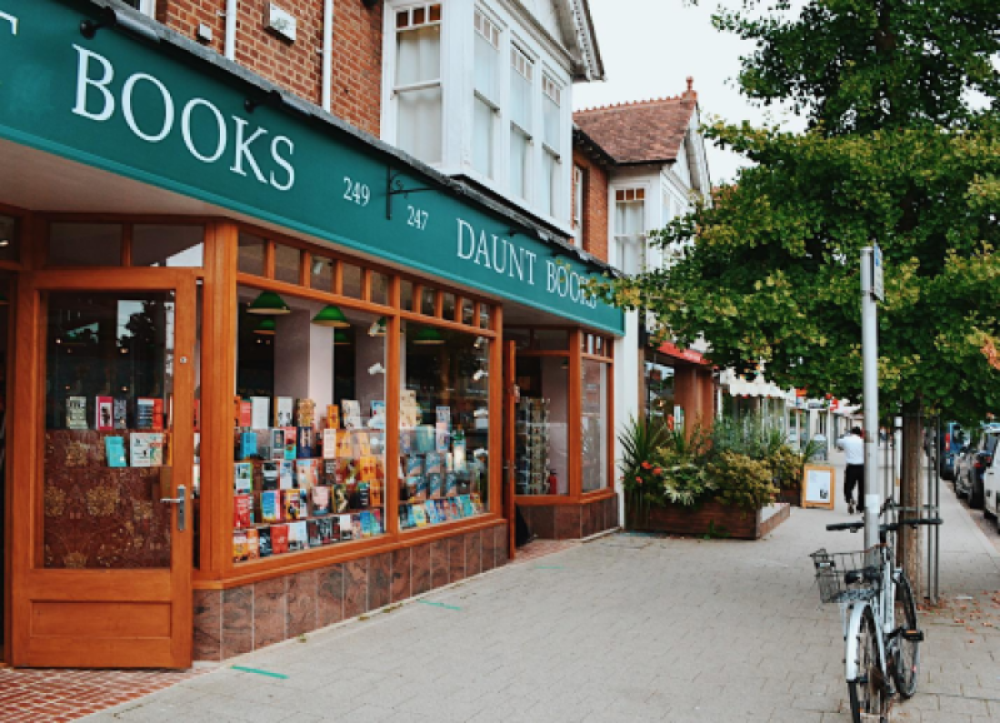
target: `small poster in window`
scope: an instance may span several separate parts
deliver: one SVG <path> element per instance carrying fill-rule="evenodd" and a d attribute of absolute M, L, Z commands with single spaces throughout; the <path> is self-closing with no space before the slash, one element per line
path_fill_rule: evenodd
<path fill-rule="evenodd" d="M 251 428 L 257 430 L 270 428 L 270 399 L 267 397 L 260 397 L 255 396 L 250 397 L 251 409 Z"/>
<path fill-rule="evenodd" d="M 371 403 L 371 415 L 368 426 L 372 429 L 381 430 L 385 430 L 386 409 L 384 400 L 373 400 Z"/>
<path fill-rule="evenodd" d="M 95 429 L 102 431 L 109 431 L 114 429 L 113 406 L 113 398 L 99 395 L 96 399 L 96 412 Z"/>

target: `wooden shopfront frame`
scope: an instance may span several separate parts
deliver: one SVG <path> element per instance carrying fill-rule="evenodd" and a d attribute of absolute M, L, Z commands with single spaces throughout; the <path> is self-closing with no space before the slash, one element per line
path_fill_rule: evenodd
<path fill-rule="evenodd" d="M 227 444 L 209 461 L 202 455 L 202 522 L 201 565 L 195 572 L 194 590 L 222 590 L 332 565 L 483 529 L 492 529 L 503 517 L 501 504 L 502 430 L 499 424 L 490 425 L 489 512 L 473 517 L 405 531 L 398 529 L 398 465 L 387 462 L 399 457 L 398 434 L 388 433 L 399 428 L 401 324 L 405 322 L 474 334 L 490 341 L 490 369 L 502 369 L 502 351 L 499 340 L 504 319 L 501 304 L 427 279 L 405 274 L 374 261 L 342 253 L 335 249 L 243 223 L 222 222 L 219 229 L 218 260 L 217 315 L 215 333 L 204 342 L 214 347 L 212 367 L 217 383 L 210 404 L 202 394 L 205 419 L 218 439 L 232 439 L 232 391 L 236 386 L 237 287 L 246 287 L 338 306 L 383 317 L 387 320 L 386 345 L 386 449 L 385 532 L 380 536 L 249 561 L 235 562 L 232 555 L 233 459 Z M 241 230 L 266 240 L 262 275 L 243 272 L 238 269 L 238 241 Z M 280 244 L 300 251 L 299 284 L 276 280 L 276 249 Z M 330 290 L 311 288 L 310 266 L 315 257 L 333 261 Z M 345 265 L 361 267 L 361 298 L 344 295 L 343 272 Z M 501 404 L 502 378 L 498 372 L 489 376 L 490 414 L 497 414 Z M 372 277 L 376 272 L 388 278 L 388 298 L 385 304 L 372 302 Z M 434 289 L 433 314 L 420 313 L 424 290 Z M 454 314 L 448 319 L 444 312 L 444 298 L 447 293 L 455 298 Z M 404 309 L 401 290 L 404 283 L 412 285 L 411 304 Z M 461 314 L 471 305 L 472 323 L 465 323 Z M 481 324 L 481 311 L 489 310 L 489 325 Z"/>
<path fill-rule="evenodd" d="M 568 346 L 567 350 L 538 350 L 529 348 L 525 350 L 512 350 L 507 361 L 508 367 L 516 364 L 517 358 L 536 358 L 553 357 L 568 359 L 567 447 L 569 482 L 568 493 L 535 495 L 511 494 L 515 504 L 526 507 L 581 506 L 601 501 L 615 496 L 614 457 L 615 424 L 614 417 L 614 345 L 610 335 L 593 333 L 579 327 L 545 326 L 519 327 L 512 327 L 528 332 L 531 339 L 535 330 L 556 330 L 568 332 Z M 583 459 L 582 436 L 570 430 L 582 430 L 583 412 L 583 360 L 595 361 L 607 365 L 608 369 L 605 378 L 607 411 L 605 436 L 607 447 L 606 473 L 607 485 L 603 489 L 583 492 Z M 514 403 L 512 399 L 507 406 L 508 417 L 505 426 L 510 441 L 506 447 L 507 465 L 512 471 L 516 464 L 514 437 Z M 593 353 L 593 339 L 601 339 L 600 353 Z M 510 370 L 511 383 L 516 383 L 516 371 Z"/>
<path fill-rule="evenodd" d="M 10 462 L 14 478 L 25 481 L 15 497 L 8 488 L 11 585 L 8 648 L 10 663 L 29 666 L 120 667 L 188 667 L 191 662 L 191 528 L 181 532 L 176 507 L 171 511 L 170 564 L 161 570 L 88 568 L 77 570 L 44 567 L 43 561 L 43 516 L 45 412 L 39 402 L 46 397 L 44 370 L 46 366 L 46 313 L 42 293 L 67 291 L 130 292 L 172 290 L 177 294 L 173 349 L 178 359 L 173 370 L 175 426 L 171 441 L 173 464 L 159 495 L 176 496 L 181 485 L 191 490 L 189 462 L 193 459 L 192 409 L 195 379 L 193 358 L 196 336 L 197 285 L 210 275 L 209 252 L 214 243 L 214 221 L 201 217 L 37 213 L 24 216 L 26 231 L 22 236 L 25 264 L 17 283 L 16 339 L 21 359 L 16 374 L 12 410 L 19 423 L 11 427 L 11 446 L 22 451 Z M 121 253 L 118 266 L 60 267 L 48 264 L 48 242 L 51 225 L 59 222 L 121 225 Z M 202 268 L 131 267 L 132 228 L 135 224 L 200 226 L 205 254 Z M 157 611 L 146 621 L 141 610 Z"/>

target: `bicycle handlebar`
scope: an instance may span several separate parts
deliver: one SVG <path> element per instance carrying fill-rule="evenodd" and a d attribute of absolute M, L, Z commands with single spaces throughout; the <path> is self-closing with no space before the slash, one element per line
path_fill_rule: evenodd
<path fill-rule="evenodd" d="M 918 525 L 939 525 L 943 524 L 943 520 L 939 518 L 929 518 L 927 519 L 907 519 L 899 520 L 894 523 L 880 525 L 880 532 L 895 531 L 904 525 L 909 525 L 914 527 Z M 859 522 L 837 523 L 825 526 L 828 531 L 839 531 L 848 530 L 855 532 L 864 528 L 864 521 Z"/>

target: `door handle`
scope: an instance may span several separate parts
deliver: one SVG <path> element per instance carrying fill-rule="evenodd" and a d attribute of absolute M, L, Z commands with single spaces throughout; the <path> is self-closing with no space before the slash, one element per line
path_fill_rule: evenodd
<path fill-rule="evenodd" d="M 178 508 L 177 525 L 178 531 L 184 531 L 186 526 L 186 490 L 184 485 L 179 485 L 177 489 L 178 498 L 161 498 L 159 502 L 169 504 L 176 504 Z"/>

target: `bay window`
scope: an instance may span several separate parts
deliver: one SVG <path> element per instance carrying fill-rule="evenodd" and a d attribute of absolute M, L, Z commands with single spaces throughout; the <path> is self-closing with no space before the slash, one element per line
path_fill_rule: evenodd
<path fill-rule="evenodd" d="M 477 8 L 474 14 L 475 40 L 475 72 L 472 146 L 473 144 L 473 168 L 487 177 L 493 178 L 495 173 L 494 153 L 495 141 L 494 135 L 495 116 L 499 107 L 500 33 L 498 26 Z"/>
<path fill-rule="evenodd" d="M 532 126 L 532 83 L 534 67 L 530 59 L 517 47 L 511 46 L 510 99 L 510 193 L 527 201 L 530 191 L 529 176 L 531 172 L 530 154 L 532 137 L 529 130 Z"/>
<path fill-rule="evenodd" d="M 418 159 L 431 164 L 441 162 L 443 133 L 442 119 L 441 42 L 441 4 L 426 4 L 396 11 L 396 69 L 393 91 L 397 101 L 397 146 Z"/>

